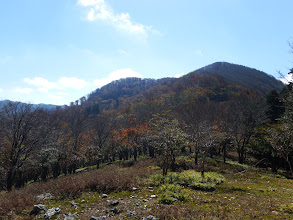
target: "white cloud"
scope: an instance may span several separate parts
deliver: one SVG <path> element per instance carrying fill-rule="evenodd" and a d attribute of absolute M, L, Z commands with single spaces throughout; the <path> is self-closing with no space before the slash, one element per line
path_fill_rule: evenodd
<path fill-rule="evenodd" d="M 1 94 L 4 90 L 0 88 L 0 92 Z"/>
<path fill-rule="evenodd" d="M 63 96 L 59 96 L 53 95 L 48 94 L 48 97 L 53 99 L 56 100 L 64 100 L 64 97 Z"/>
<path fill-rule="evenodd" d="M 79 90 L 84 88 L 90 85 L 89 84 L 89 83 L 84 80 L 73 77 L 63 77 L 61 78 L 60 78 L 58 82 L 58 83 L 63 86 L 61 87 L 71 88 Z"/>
<path fill-rule="evenodd" d="M 133 35 L 139 36 L 140 38 L 145 39 L 147 38 L 150 31 L 153 31 L 152 27 L 137 23 L 133 22 L 129 14 L 127 13 L 116 13 L 109 4 L 106 3 L 105 0 L 78 0 L 78 4 L 89 9 L 87 13 L 87 20 L 92 21 L 90 22 L 97 20 L 101 20 L 108 23 L 117 29 Z"/>
<path fill-rule="evenodd" d="M 183 76 L 185 74 L 183 73 L 179 73 L 181 74 L 177 74 L 176 73 L 175 78 L 179 78 Z"/>
<path fill-rule="evenodd" d="M 120 49 L 116 51 L 121 55 L 128 56 L 131 54 L 127 51 L 122 49 Z"/>
<path fill-rule="evenodd" d="M 142 78 L 142 75 L 140 73 L 136 72 L 133 70 L 129 68 L 125 68 L 127 69 L 121 69 L 111 72 L 107 78 L 105 78 L 94 80 L 94 84 L 99 87 L 103 86 L 115 80 L 121 79 L 122 78 L 133 77 Z"/>
<path fill-rule="evenodd" d="M 288 84 L 293 81 L 293 74 L 289 74 L 285 77 L 280 79 L 284 84 Z"/>
<path fill-rule="evenodd" d="M 46 93 L 48 93 L 50 89 L 64 90 L 69 88 L 79 90 L 89 86 L 89 83 L 84 80 L 73 77 L 62 77 L 56 82 L 51 82 L 44 78 L 40 77 L 36 77 L 31 79 L 29 78 L 25 78 L 24 81 L 26 83 L 29 85 L 32 85 L 38 88 L 38 91 Z"/>
<path fill-rule="evenodd" d="M 23 88 L 19 89 L 16 89 L 16 92 L 19 93 L 29 94 L 30 93 L 33 91 L 31 88 Z"/>
<path fill-rule="evenodd" d="M 49 89 L 54 89 L 52 88 L 58 89 L 62 89 L 56 84 L 58 83 L 50 82 L 46 79 L 40 77 L 36 77 L 32 79 L 28 78 L 26 78 L 25 77 L 24 82 L 30 85 L 32 85 L 38 87 L 38 90 L 42 92 L 48 92 Z"/>

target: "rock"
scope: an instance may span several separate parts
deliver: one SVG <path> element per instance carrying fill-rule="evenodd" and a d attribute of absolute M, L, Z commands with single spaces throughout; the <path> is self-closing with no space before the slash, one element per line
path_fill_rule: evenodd
<path fill-rule="evenodd" d="M 60 213 L 61 211 L 62 210 L 58 207 L 53 207 L 55 208 L 48 209 L 44 216 L 44 219 L 50 219 L 55 215 Z"/>
<path fill-rule="evenodd" d="M 154 195 L 149 196 L 152 198 L 156 198 L 158 196 Z"/>
<path fill-rule="evenodd" d="M 43 200 L 48 199 L 54 197 L 49 193 L 44 193 L 46 194 L 41 194 L 37 196 L 38 199 Z"/>
<path fill-rule="evenodd" d="M 143 199 L 143 202 L 148 202 L 148 200 L 147 199 Z"/>
<path fill-rule="evenodd" d="M 47 207 L 46 209 L 45 205 L 41 204 L 37 204 L 39 205 L 34 205 L 34 206 L 31 212 L 30 211 L 30 215 L 36 215 L 40 213 L 41 212 L 46 212 L 47 211 Z"/>
<path fill-rule="evenodd" d="M 150 215 L 145 218 L 144 216 L 143 219 L 144 220 L 155 220 L 159 219 L 153 216 L 154 215 Z"/>
<path fill-rule="evenodd" d="M 117 200 L 110 200 L 108 204 L 108 206 L 117 206 L 119 203 L 119 201 Z"/>
<path fill-rule="evenodd" d="M 103 216 L 97 217 L 93 216 L 89 219 L 92 220 L 104 220 L 108 217 L 105 216 Z"/>
<path fill-rule="evenodd" d="M 65 216 L 64 220 L 75 220 L 79 219 L 79 217 L 77 213 L 71 214 L 70 212 L 69 214 Z"/>
<path fill-rule="evenodd" d="M 107 198 L 109 196 L 107 194 L 103 194 L 102 193 L 101 198 Z"/>
<path fill-rule="evenodd" d="M 79 204 L 75 202 L 71 202 L 71 206 L 75 208 L 79 208 L 78 207 Z"/>
<path fill-rule="evenodd" d="M 136 214 L 136 212 L 134 211 L 130 211 L 127 213 L 127 216 L 131 217 L 129 216 L 135 216 Z"/>
<path fill-rule="evenodd" d="M 110 209 L 105 212 L 110 213 L 119 214 L 121 212 L 120 209 L 116 208 L 112 209 Z"/>
<path fill-rule="evenodd" d="M 134 191 L 138 190 L 138 188 L 134 187 L 131 189 Z"/>

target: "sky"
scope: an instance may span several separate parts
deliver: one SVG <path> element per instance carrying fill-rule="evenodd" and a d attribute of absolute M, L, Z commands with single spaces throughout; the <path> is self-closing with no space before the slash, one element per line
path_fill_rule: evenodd
<path fill-rule="evenodd" d="M 36 104 L 40 103 L 61 105 L 73 102 L 112 81 L 120 78 L 131 77 L 152 78 L 177 77 L 218 61 L 223 61 L 246 66 L 260 70 L 278 78 L 278 71 L 287 74 L 292 67 L 293 56 L 287 43 L 293 42 L 292 16 L 293 0 L 288 0 L 139 0 L 39 0 L 12 1 L 3 0 L 0 5 L 0 100 L 22 101 Z"/>

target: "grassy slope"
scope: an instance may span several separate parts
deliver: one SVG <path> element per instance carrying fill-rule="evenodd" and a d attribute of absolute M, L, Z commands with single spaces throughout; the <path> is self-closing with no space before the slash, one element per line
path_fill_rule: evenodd
<path fill-rule="evenodd" d="M 9 214 L 15 219 L 32 219 L 28 214 L 32 208 L 32 204 L 43 203 L 49 208 L 61 206 L 62 213 L 57 216 L 58 219 L 64 219 L 64 214 L 77 212 L 81 219 L 88 219 L 92 216 L 100 216 L 107 215 L 114 219 L 140 219 L 144 216 L 153 215 L 162 219 L 249 219 L 253 218 L 260 219 L 289 219 L 293 218 L 293 183 L 292 181 L 266 171 L 240 165 L 234 162 L 224 164 L 218 160 L 209 159 L 209 163 L 208 170 L 221 172 L 225 176 L 226 181 L 217 187 L 215 191 L 209 192 L 194 190 L 187 188 L 182 191 L 188 195 L 188 199 L 183 202 L 178 201 L 171 205 L 164 205 L 158 203 L 158 187 L 150 187 L 145 184 L 145 178 L 152 173 L 161 171 L 155 168 L 155 161 L 149 160 L 141 162 L 129 168 L 122 168 L 115 165 L 91 172 L 87 172 L 68 177 L 64 177 L 57 180 L 42 184 L 37 184 L 15 192 L 0 194 L 0 206 L 3 216 L 4 197 L 8 204 L 10 196 L 14 201 L 27 195 L 27 200 L 21 203 L 23 207 L 13 208 L 14 212 Z M 122 212 L 117 215 L 106 214 L 108 200 L 118 199 L 119 203 L 118 207 Z M 56 196 L 51 199 L 40 202 L 35 199 L 36 194 L 49 191 Z M 191 158 L 180 158 L 181 163 L 191 163 Z M 128 211 L 135 211 L 137 215 L 133 217 L 127 216 Z M 101 194 L 105 192 L 109 194 L 108 198 L 102 199 Z M 72 207 L 71 202 L 79 203 L 77 207 Z M 134 176 L 140 176 L 139 180 L 134 178 Z M 99 179 L 98 183 L 92 181 L 95 179 Z M 157 195 L 155 199 L 151 195 Z M 137 190 L 131 189 L 135 186 Z M 38 218 L 43 216 L 41 215 L 35 217 Z"/>

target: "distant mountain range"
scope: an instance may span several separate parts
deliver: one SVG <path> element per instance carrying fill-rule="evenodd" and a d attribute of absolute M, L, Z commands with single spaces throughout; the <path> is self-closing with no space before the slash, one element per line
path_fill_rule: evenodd
<path fill-rule="evenodd" d="M 33 104 L 34 109 L 35 108 L 38 108 L 48 110 L 55 110 L 57 108 L 62 108 L 63 106 L 48 104 Z M 1 101 L 0 102 L 0 107 L 5 105 L 9 102 L 12 102 L 9 100 L 3 100 Z"/>

